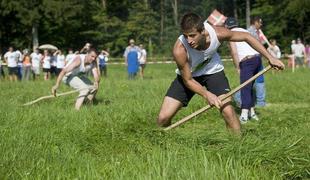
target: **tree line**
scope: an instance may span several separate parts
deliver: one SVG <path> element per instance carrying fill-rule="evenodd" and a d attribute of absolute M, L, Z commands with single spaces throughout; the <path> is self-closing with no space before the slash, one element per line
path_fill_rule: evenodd
<path fill-rule="evenodd" d="M 310 38 L 309 14 L 310 8 L 310 0 L 192 0 L 190 1 L 182 0 L 68 0 L 1 0 L 0 7 L 0 49 L 2 53 L 11 45 L 17 48 L 31 48 L 40 44 L 50 43 L 60 48 L 69 48 L 78 49 L 83 46 L 86 42 L 91 42 L 96 48 L 103 49 L 108 49 L 111 55 L 115 57 L 122 56 L 124 50 L 127 45 L 130 38 L 135 39 L 137 43 L 143 43 L 151 56 L 170 55 L 173 44 L 180 33 L 179 28 L 179 21 L 183 14 L 187 12 L 195 12 L 205 18 L 207 18 L 214 8 L 226 16 L 235 17 L 239 20 L 241 26 L 245 28 L 248 21 L 249 15 L 253 16 L 258 15 L 262 17 L 264 25 L 263 30 L 267 37 L 276 39 L 282 50 L 289 52 L 290 42 L 298 37 L 309 42 Z"/>

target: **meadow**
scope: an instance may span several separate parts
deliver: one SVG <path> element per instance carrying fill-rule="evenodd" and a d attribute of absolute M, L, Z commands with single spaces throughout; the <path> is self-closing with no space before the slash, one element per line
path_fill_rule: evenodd
<path fill-rule="evenodd" d="M 108 77 L 102 79 L 97 98 L 97 104 L 84 106 L 80 111 L 74 110 L 74 102 L 77 94 L 70 95 L 42 101 L 30 106 L 21 106 L 25 103 L 45 95 L 49 95 L 51 88 L 55 81 L 19 82 L 13 83 L 6 81 L 0 81 L 0 179 L 132 179 L 136 180 L 157 179 L 245 179 L 310 179 L 310 96 L 309 92 L 310 82 L 310 69 L 299 69 L 292 73 L 289 69 L 278 73 L 269 72 L 265 75 L 266 81 L 268 106 L 257 109 L 260 121 L 251 121 L 242 126 L 242 136 L 238 137 L 231 134 L 226 130 L 224 122 L 217 109 L 212 109 L 195 118 L 178 128 L 165 132 L 156 126 L 156 118 L 163 98 L 169 85 L 175 76 L 175 64 L 149 64 L 146 68 L 146 76 L 143 80 L 139 79 L 128 81 L 124 65 L 108 65 Z M 182 109 L 174 118 L 174 122 L 207 105 L 200 96 L 195 96 L 187 108 Z M 232 88 L 238 86 L 239 82 L 235 71 L 231 62 L 226 62 L 225 67 Z M 62 83 L 59 91 L 64 92 L 72 90 Z M 236 106 L 236 112 L 241 111 Z"/>

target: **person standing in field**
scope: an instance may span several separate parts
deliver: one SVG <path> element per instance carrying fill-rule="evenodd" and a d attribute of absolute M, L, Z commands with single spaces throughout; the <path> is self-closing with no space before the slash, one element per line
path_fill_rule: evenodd
<path fill-rule="evenodd" d="M 271 56 L 263 46 L 253 37 L 249 33 L 241 32 L 234 32 L 222 27 L 211 26 L 207 21 L 203 21 L 199 15 L 192 13 L 186 13 L 181 20 L 181 31 L 182 33 L 177 40 L 173 48 L 173 56 L 178 68 L 176 71 L 177 76 L 169 88 L 163 100 L 157 120 L 157 124 L 160 126 L 170 126 L 172 117 L 183 107 L 187 106 L 194 94 L 198 94 L 204 98 L 209 104 L 209 105 L 217 107 L 220 111 L 226 123 L 227 128 L 232 129 L 235 133 L 240 133 L 240 124 L 234 110 L 233 106 L 230 104 L 231 98 L 222 102 L 219 98 L 230 91 L 229 84 L 224 72 L 224 67 L 218 54 L 217 51 L 221 41 L 245 41 L 248 43 L 267 58 L 272 66 L 277 69 L 283 69 L 284 65 L 281 61 Z"/>
<path fill-rule="evenodd" d="M 34 52 L 30 54 L 32 67 L 33 80 L 35 80 L 39 78 L 40 74 L 40 67 L 42 56 L 42 54 L 40 53 L 38 48 L 36 48 Z"/>
<path fill-rule="evenodd" d="M 254 84 L 254 86 L 256 93 L 256 106 L 260 107 L 264 107 L 266 104 L 266 99 L 265 101 L 266 95 L 265 82 L 264 75 L 260 75 L 256 80 Z M 253 16 L 255 17 L 251 17 L 251 26 L 247 29 L 251 35 L 255 37 L 257 40 L 263 44 L 263 43 L 261 40 L 260 35 L 261 31 L 260 31 L 263 24 L 261 17 L 257 16 Z M 260 69 L 261 71 L 264 67 L 262 62 L 261 65 Z"/>
<path fill-rule="evenodd" d="M 100 71 L 100 75 L 102 76 L 103 75 L 105 77 L 107 77 L 107 65 L 106 63 L 108 60 L 109 53 L 107 51 L 103 50 L 102 50 L 98 57 L 98 63 Z"/>
<path fill-rule="evenodd" d="M 229 46 L 235 67 L 240 77 L 240 85 L 252 77 L 259 72 L 261 65 L 260 53 L 255 50 L 246 42 L 229 42 Z M 241 108 L 241 114 L 239 118 L 241 124 L 247 123 L 249 119 L 259 120 L 259 119 L 255 112 L 255 102 L 254 87 L 254 82 L 247 85 L 241 89 L 241 92 L 236 93 L 237 99 L 238 97 L 237 103 L 239 103 Z M 249 33 L 248 31 L 242 28 L 238 27 L 238 21 L 234 18 L 230 17 L 225 20 L 225 26 L 229 29 L 234 32 L 242 32 Z M 238 101 L 241 96 L 240 102 Z M 278 57 L 272 56 L 276 58 Z"/>
<path fill-rule="evenodd" d="M 50 79 L 51 63 L 51 58 L 50 54 L 48 50 L 44 50 L 44 53 L 41 59 L 43 70 L 44 76 L 44 80 L 48 80 Z"/>
<path fill-rule="evenodd" d="M 29 54 L 29 52 L 26 48 L 23 52 L 24 53 L 23 56 L 23 62 L 22 60 L 23 66 L 23 71 L 22 75 L 23 73 L 22 79 L 28 81 L 30 77 L 31 71 L 31 58 Z"/>
<path fill-rule="evenodd" d="M 57 50 L 54 54 L 54 55 L 56 59 L 56 69 L 57 67 L 56 72 L 56 77 L 57 77 L 64 67 L 65 65 L 65 57 L 62 52 L 61 50 Z"/>
<path fill-rule="evenodd" d="M 132 39 L 130 39 L 129 42 L 129 46 L 126 47 L 125 51 L 123 57 L 124 55 L 125 61 L 125 65 L 127 66 L 128 78 L 129 79 L 134 79 L 139 69 L 139 66 L 138 55 L 140 52 L 140 51 L 139 47 L 135 45 L 135 41 Z"/>
<path fill-rule="evenodd" d="M 275 39 L 271 39 L 270 42 L 271 44 L 270 45 L 267 49 L 270 54 L 275 57 L 279 59 L 281 58 L 281 52 L 279 47 L 278 47 Z"/>
<path fill-rule="evenodd" d="M 140 72 L 140 76 L 143 80 L 144 76 L 144 70 L 146 66 L 147 57 L 147 53 L 143 45 L 144 44 L 140 44 L 139 46 L 140 50 L 139 56 Z"/>
<path fill-rule="evenodd" d="M 18 71 L 17 63 L 18 59 L 17 60 L 16 55 L 14 51 L 13 47 L 9 47 L 8 53 L 7 51 L 4 55 L 4 59 L 7 64 L 8 69 L 9 79 L 11 81 L 17 81 Z"/>
<path fill-rule="evenodd" d="M 100 76 L 98 71 L 96 59 L 98 55 L 94 49 L 89 49 L 87 54 L 78 54 L 71 63 L 67 64 L 60 73 L 57 78 L 56 83 L 52 88 L 52 94 L 56 95 L 56 91 L 60 85 L 61 81 L 62 81 L 74 89 L 79 91 L 79 95 L 76 101 L 75 106 L 75 110 L 79 110 L 82 105 L 86 100 L 91 103 L 95 97 L 96 94 L 99 87 Z M 92 71 L 94 79 L 94 83 L 89 80 L 85 75 L 88 71 Z"/>
<path fill-rule="evenodd" d="M 15 55 L 17 63 L 17 70 L 18 68 L 17 72 L 18 70 L 17 78 L 18 80 L 22 80 L 23 73 L 22 75 L 23 69 L 23 61 L 22 63 L 23 59 L 23 55 L 20 50 L 16 50 L 15 53 Z"/>
<path fill-rule="evenodd" d="M 293 47 L 292 45 L 292 50 L 295 60 L 296 68 L 300 68 L 298 67 L 300 66 L 304 67 L 306 65 L 304 65 L 306 61 L 306 56 L 305 47 L 303 43 L 302 44 L 300 37 L 299 39 L 298 37 L 297 42 Z"/>
<path fill-rule="evenodd" d="M 69 62 L 70 64 L 72 60 L 73 62 L 74 57 L 75 59 L 76 54 L 74 54 L 72 49 L 71 48 L 68 50 L 68 54 L 66 56 L 65 61 L 65 65 L 69 64 Z"/>

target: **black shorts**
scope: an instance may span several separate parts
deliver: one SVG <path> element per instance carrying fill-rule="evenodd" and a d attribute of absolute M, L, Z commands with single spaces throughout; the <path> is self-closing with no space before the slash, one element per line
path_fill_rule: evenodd
<path fill-rule="evenodd" d="M 230 90 L 230 88 L 228 80 L 225 75 L 224 71 L 222 71 L 217 73 L 213 74 L 194 77 L 195 80 L 201 84 L 201 85 L 206 87 L 208 91 L 218 96 L 228 93 Z M 189 102 L 195 93 L 193 92 L 185 86 L 182 78 L 179 74 L 171 84 L 166 94 L 166 96 L 173 98 L 179 101 L 184 105 L 182 106 L 187 106 Z"/>
<path fill-rule="evenodd" d="M 18 75 L 18 67 L 8 67 L 8 74 L 11 75 Z"/>

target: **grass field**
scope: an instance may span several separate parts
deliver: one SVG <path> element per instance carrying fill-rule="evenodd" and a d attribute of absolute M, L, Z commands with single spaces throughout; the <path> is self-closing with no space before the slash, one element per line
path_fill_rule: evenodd
<path fill-rule="evenodd" d="M 25 82 L 21 83 L 0 82 L 0 179 L 138 179 L 245 179 L 310 179 L 310 96 L 309 92 L 310 82 L 310 69 L 298 69 L 294 74 L 289 70 L 279 73 L 266 73 L 267 98 L 268 106 L 257 110 L 261 120 L 257 122 L 250 122 L 242 126 L 243 137 L 235 137 L 226 131 L 224 122 L 216 109 L 212 109 L 197 117 L 180 127 L 165 133 L 156 126 L 155 122 L 162 100 L 167 88 L 174 77 L 175 64 L 155 64 L 146 66 L 146 79 L 142 80 L 127 81 L 125 66 L 111 64 L 108 68 L 108 78 L 102 80 L 98 97 L 98 103 L 91 106 L 85 106 L 79 111 L 74 111 L 74 101 L 77 94 L 70 95 L 40 102 L 31 106 L 21 106 L 22 104 L 48 94 L 54 81 Z M 206 105 L 201 97 L 195 96 L 187 108 L 181 110 L 174 118 L 174 122 Z M 227 63 L 225 69 L 230 81 L 231 87 L 236 87 L 238 83 L 237 75 L 232 67 L 232 63 Z M 63 83 L 59 90 L 63 92 L 70 90 Z"/>

